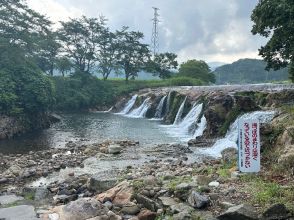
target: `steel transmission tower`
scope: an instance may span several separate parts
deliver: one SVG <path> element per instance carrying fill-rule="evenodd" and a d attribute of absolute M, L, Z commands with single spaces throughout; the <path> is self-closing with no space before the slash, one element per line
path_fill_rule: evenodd
<path fill-rule="evenodd" d="M 151 44 L 153 51 L 153 56 L 154 56 L 158 53 L 159 47 L 159 40 L 158 25 L 159 21 L 160 23 L 159 18 L 159 12 L 158 14 L 159 8 L 153 7 L 154 11 L 154 18 L 152 19 L 153 23 L 152 34 Z"/>

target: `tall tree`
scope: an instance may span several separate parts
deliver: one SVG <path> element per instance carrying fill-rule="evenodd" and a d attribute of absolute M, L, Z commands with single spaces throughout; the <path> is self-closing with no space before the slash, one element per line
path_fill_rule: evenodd
<path fill-rule="evenodd" d="M 138 72 L 144 69 L 146 64 L 146 63 L 150 57 L 150 51 L 147 44 L 144 44 L 140 42 L 144 37 L 143 33 L 139 32 L 132 31 L 128 31 L 128 27 L 123 27 L 122 30 L 118 31 L 117 32 L 119 52 L 118 57 L 118 62 L 119 68 L 123 70 L 124 71 L 125 79 L 127 82 L 130 78 L 134 78 L 138 76 Z"/>
<path fill-rule="evenodd" d="M 171 77 L 173 68 L 174 69 L 177 69 L 178 65 L 178 62 L 176 61 L 177 55 L 173 53 L 163 53 L 159 54 L 156 54 L 153 59 L 148 61 L 146 69 L 146 71 L 153 73 L 153 76 L 157 76 L 163 79 Z"/>
<path fill-rule="evenodd" d="M 62 58 L 58 58 L 56 62 L 56 68 L 59 70 L 63 77 L 65 77 L 65 73 L 66 74 L 71 71 L 72 67 L 72 63 L 71 62 L 67 57 L 60 57 Z"/>
<path fill-rule="evenodd" d="M 118 69 L 118 60 L 119 56 L 118 55 L 119 51 L 119 47 L 118 38 L 116 34 L 112 32 L 107 28 L 106 27 L 102 34 L 102 36 L 100 40 L 100 47 L 99 52 L 97 55 L 98 66 L 98 70 L 102 75 L 104 80 L 106 80 L 109 76 L 112 71 L 117 71 Z"/>
<path fill-rule="evenodd" d="M 64 51 L 69 58 L 73 60 L 76 69 L 83 72 L 90 73 L 91 69 L 94 65 L 97 59 L 96 55 L 98 52 L 100 46 L 100 42 L 103 33 L 105 29 L 105 23 L 106 19 L 104 17 L 96 18 L 88 18 L 84 16 L 79 19 L 72 19 L 67 22 L 61 22 L 62 27 L 59 31 L 59 38 L 61 43 L 64 47 Z"/>
<path fill-rule="evenodd" d="M 189 60 L 186 62 L 181 64 L 179 70 L 179 76 L 183 76 L 200 79 L 201 80 L 206 83 L 213 82 L 215 82 L 215 77 L 213 73 L 211 71 L 208 65 L 204 61 L 200 60 Z"/>
<path fill-rule="evenodd" d="M 290 63 L 289 73 L 292 80 L 294 83 L 294 73 L 293 69 L 294 57 L 294 0 L 260 0 L 257 6 L 253 11 L 251 18 L 254 23 L 252 30 L 253 35 L 259 34 L 267 38 L 270 38 L 266 45 L 260 48 L 259 53 L 264 59 L 267 63 L 267 69 L 271 69 L 271 68 L 276 70 L 285 67 Z"/>

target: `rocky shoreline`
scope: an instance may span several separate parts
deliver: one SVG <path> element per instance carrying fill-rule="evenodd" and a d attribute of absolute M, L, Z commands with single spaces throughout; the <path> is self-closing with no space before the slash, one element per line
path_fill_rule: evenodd
<path fill-rule="evenodd" d="M 188 158 L 193 151 L 185 146 L 162 145 L 155 147 L 148 151 L 148 156 L 156 155 L 156 159 L 151 159 L 140 165 L 131 165 L 102 177 L 98 175 L 86 174 L 78 176 L 73 172 L 69 173 L 65 180 L 55 181 L 48 184 L 33 188 L 28 186 L 28 183 L 41 177 L 45 177 L 66 167 L 84 167 L 84 161 L 89 158 L 94 157 L 102 159 L 111 160 L 118 157 L 130 148 L 138 148 L 139 142 L 123 141 L 86 145 L 69 142 L 64 149 L 55 149 L 39 152 L 32 152 L 27 155 L 1 155 L 1 185 L 0 204 L 3 197 L 20 196 L 20 200 L 0 205 L 0 216 L 15 212 L 15 209 L 31 209 L 30 219 L 39 219 L 62 220 L 72 219 L 81 220 L 85 219 L 98 220 L 117 220 L 124 219 L 137 220 L 172 219 L 176 220 L 197 219 L 293 219 L 293 213 L 282 202 L 265 208 L 250 202 L 253 195 L 245 181 L 248 177 L 237 172 L 235 167 L 236 155 L 236 149 L 228 149 L 224 151 L 222 159 L 205 158 L 197 163 L 189 163 Z M 283 186 L 293 190 L 293 179 Z M 259 176 L 263 176 L 264 171 Z"/>

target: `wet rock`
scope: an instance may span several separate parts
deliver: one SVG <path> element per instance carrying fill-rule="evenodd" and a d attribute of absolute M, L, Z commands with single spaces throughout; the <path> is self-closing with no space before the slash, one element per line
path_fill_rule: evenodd
<path fill-rule="evenodd" d="M 137 194 L 136 193 L 135 198 L 138 203 L 144 205 L 142 206 L 154 212 L 156 212 L 159 207 L 160 207 L 158 203 L 157 203 L 151 199 L 140 194 Z"/>
<path fill-rule="evenodd" d="M 81 198 L 77 200 L 69 203 L 69 204 L 61 206 L 55 207 L 53 210 L 53 212 L 58 214 L 60 217 L 60 219 L 82 220 L 84 220 L 99 216 L 107 215 L 109 211 L 106 207 L 103 206 L 100 202 L 95 199 L 91 198 Z"/>
<path fill-rule="evenodd" d="M 35 211 L 33 206 L 25 205 L 19 205 L 21 206 L 17 206 L 6 208 L 4 208 L 0 209 L 0 219 L 18 220 L 22 219 L 37 220 Z"/>
<path fill-rule="evenodd" d="M 188 198 L 188 202 L 192 207 L 200 209 L 207 207 L 209 204 L 209 198 L 208 200 L 207 196 L 204 196 L 195 191 L 192 191 L 189 197 Z"/>
<path fill-rule="evenodd" d="M 224 213 L 217 217 L 217 219 L 222 220 L 237 220 L 235 219 L 242 220 L 257 220 L 258 218 L 257 214 L 252 206 L 244 204 L 240 204 L 242 205 L 235 206 L 230 208 Z"/>
<path fill-rule="evenodd" d="M 156 213 L 149 210 L 144 209 L 144 210 L 141 211 L 138 216 L 137 216 L 139 220 L 155 220 L 157 215 Z"/>
<path fill-rule="evenodd" d="M 111 154 L 120 154 L 122 150 L 122 147 L 118 145 L 112 145 L 108 146 L 108 153 Z"/>
<path fill-rule="evenodd" d="M 292 216 L 291 215 L 290 211 L 286 208 L 284 204 L 274 204 L 265 211 L 262 215 L 264 219 L 269 220 L 278 220 L 287 219 Z"/>
<path fill-rule="evenodd" d="M 140 208 L 135 204 L 131 204 L 133 205 L 127 205 L 122 208 L 121 212 L 128 215 L 135 215 L 139 213 L 140 212 Z"/>
<path fill-rule="evenodd" d="M 90 190 L 94 191 L 99 193 L 107 190 L 115 186 L 117 182 L 117 179 L 112 177 L 102 177 L 98 174 L 94 174 L 89 180 L 89 181 L 87 185 Z"/>

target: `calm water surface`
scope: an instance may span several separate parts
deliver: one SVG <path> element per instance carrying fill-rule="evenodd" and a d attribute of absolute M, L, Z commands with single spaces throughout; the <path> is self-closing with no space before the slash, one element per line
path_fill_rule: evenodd
<path fill-rule="evenodd" d="M 55 148 L 64 147 L 68 141 L 78 141 L 82 140 L 86 143 L 100 142 L 106 140 L 123 140 L 127 139 L 137 141 L 139 141 L 141 145 L 148 145 L 153 144 L 179 142 L 176 138 L 168 136 L 159 125 L 160 121 L 153 121 L 145 119 L 139 119 L 129 118 L 109 113 L 78 113 L 74 114 L 63 114 L 61 122 L 54 124 L 51 128 L 44 130 L 35 132 L 18 137 L 12 140 L 0 141 L 0 153 L 24 153 L 33 150 L 41 150 L 51 148 Z"/>

